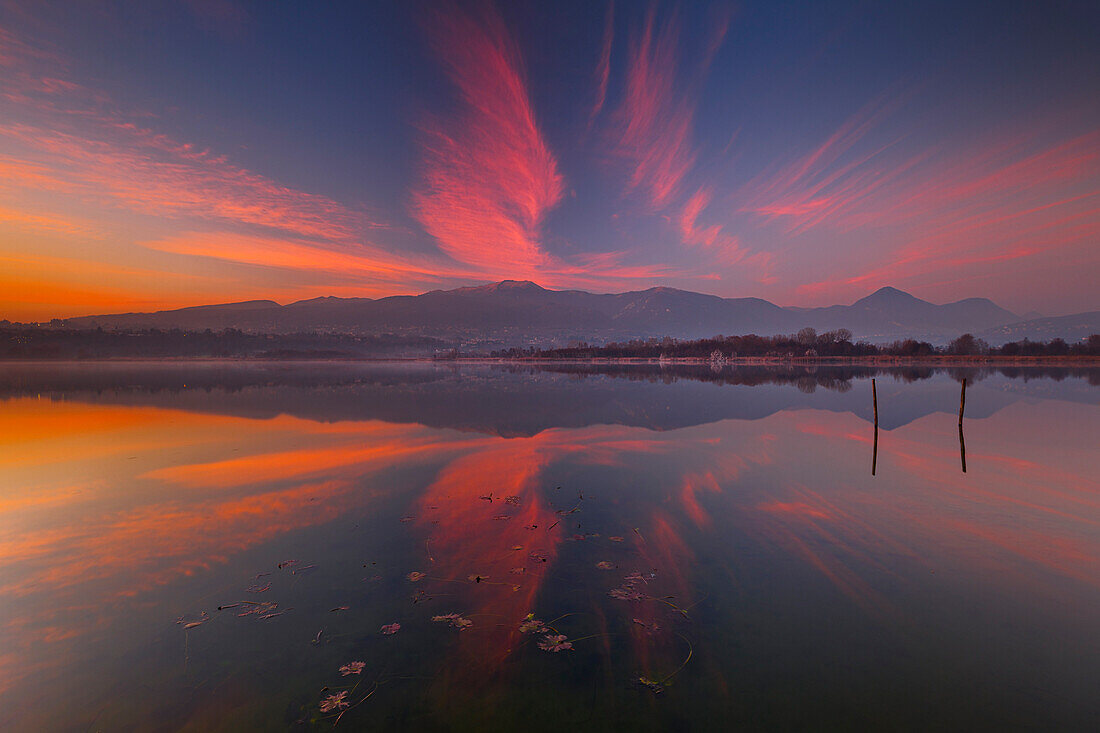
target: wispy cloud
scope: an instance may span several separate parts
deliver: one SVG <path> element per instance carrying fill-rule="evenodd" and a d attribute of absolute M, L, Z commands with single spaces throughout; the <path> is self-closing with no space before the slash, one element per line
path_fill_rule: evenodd
<path fill-rule="evenodd" d="M 413 194 L 413 213 L 449 256 L 487 272 L 515 276 L 533 276 L 550 261 L 542 245 L 542 225 L 546 214 L 561 202 L 565 181 L 537 123 L 529 96 L 519 49 L 500 17 L 490 9 L 477 14 L 454 7 L 433 13 L 427 24 L 428 39 L 459 95 L 454 114 L 432 118 L 423 125 L 421 182 Z"/>
<path fill-rule="evenodd" d="M 890 115 L 902 105 L 901 99 L 869 106 L 846 121 L 821 145 L 788 164 L 754 178 L 736 195 L 741 211 L 756 217 L 762 226 L 776 226 L 786 237 L 857 237 L 873 231 L 881 242 L 873 254 L 856 267 L 841 261 L 829 276 L 801 283 L 796 291 L 805 296 L 856 295 L 884 283 L 899 283 L 975 265 L 1002 263 L 1094 242 L 1100 235 L 1100 132 L 1066 135 L 1039 124 L 987 134 L 983 141 L 964 145 L 947 142 L 902 145 L 899 135 L 884 141 Z"/>

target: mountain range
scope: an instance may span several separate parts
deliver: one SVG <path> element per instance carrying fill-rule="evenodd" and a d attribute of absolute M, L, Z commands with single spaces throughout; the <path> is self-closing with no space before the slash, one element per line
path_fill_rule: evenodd
<path fill-rule="evenodd" d="M 938 306 L 891 287 L 882 288 L 852 304 L 813 308 L 781 307 L 760 298 L 727 298 L 664 287 L 613 294 L 597 294 L 575 290 L 549 290 L 529 281 L 507 280 L 482 286 L 433 291 L 414 296 L 393 296 L 376 299 L 323 297 L 283 305 L 267 300 L 192 307 L 158 312 L 99 315 L 65 319 L 58 324 L 72 328 L 137 329 L 148 328 L 197 330 L 234 328 L 252 332 L 283 333 L 311 332 L 429 336 L 479 346 L 559 345 L 574 341 L 596 342 L 669 336 L 688 339 L 723 335 L 793 333 L 806 326 L 822 331 L 847 328 L 856 338 L 879 342 L 911 337 L 940 344 L 968 331 L 995 343 L 1027 337 L 1032 321 L 1027 321 L 987 299 L 974 297 Z M 1100 312 L 1067 317 L 1076 331 L 1100 332 Z M 1056 319 L 1037 319 L 1044 334 L 1057 326 Z"/>

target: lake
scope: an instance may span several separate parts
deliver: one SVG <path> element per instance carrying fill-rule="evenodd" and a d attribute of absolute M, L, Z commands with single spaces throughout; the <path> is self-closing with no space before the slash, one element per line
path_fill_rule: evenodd
<path fill-rule="evenodd" d="M 0 728 L 7 730 L 329 729 L 367 730 L 1010 729 L 1097 729 L 1100 709 L 1100 369 L 789 367 L 176 362 L 0 365 Z M 963 432 L 957 428 L 961 381 L 967 379 Z M 873 417 L 871 378 L 877 387 L 878 426 Z"/>

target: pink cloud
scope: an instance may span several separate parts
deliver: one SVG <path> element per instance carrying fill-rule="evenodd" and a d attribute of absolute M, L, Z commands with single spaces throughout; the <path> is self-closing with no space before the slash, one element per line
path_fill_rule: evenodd
<path fill-rule="evenodd" d="M 527 90 L 519 49 L 500 17 L 488 10 L 475 16 L 453 7 L 449 12 L 435 12 L 427 28 L 431 44 L 459 95 L 458 109 L 452 117 L 433 119 L 424 125 L 421 138 L 422 152 L 421 181 L 413 193 L 413 213 L 449 256 L 489 273 L 528 277 L 550 262 L 540 240 L 544 216 L 562 200 L 565 182 L 536 121 Z"/>

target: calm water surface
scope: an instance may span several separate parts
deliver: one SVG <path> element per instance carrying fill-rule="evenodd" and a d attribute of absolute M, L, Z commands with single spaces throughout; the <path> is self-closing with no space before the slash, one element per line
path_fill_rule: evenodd
<path fill-rule="evenodd" d="M 1095 729 L 1100 721 L 1100 370 L 984 371 L 557 367 L 551 370 L 466 365 L 250 364 L 0 365 L 0 728 L 15 730 L 306 729 L 360 729 L 456 730 L 861 729 Z M 957 415 L 961 378 L 967 377 L 964 474 Z M 879 388 L 878 456 L 871 404 L 871 375 Z"/>

